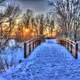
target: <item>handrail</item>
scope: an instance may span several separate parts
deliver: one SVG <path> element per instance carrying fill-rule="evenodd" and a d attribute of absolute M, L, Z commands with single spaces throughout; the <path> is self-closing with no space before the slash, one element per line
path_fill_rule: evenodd
<path fill-rule="evenodd" d="M 59 43 L 67 48 L 75 59 L 79 58 L 78 57 L 78 43 L 68 39 L 59 39 Z"/>
<path fill-rule="evenodd" d="M 37 36 L 27 41 L 21 42 L 23 44 L 24 48 L 24 58 L 26 58 L 34 49 L 35 48 L 42 42 L 43 42 L 44 38 L 43 34 L 42 36 L 40 35 Z M 0 49 L 2 49 L 6 47 L 6 45 L 4 45 L 5 44 L 9 41 L 8 40 L 13 39 L 15 39 L 17 41 L 15 38 L 8 38 L 10 39 L 6 40 L 3 45 L 1 44 L 0 45 Z"/>
<path fill-rule="evenodd" d="M 24 58 L 25 58 L 29 55 L 30 55 L 31 52 L 39 45 L 40 45 L 40 43 L 44 41 L 44 37 L 42 36 L 38 36 L 34 38 L 33 38 L 30 40 L 24 42 Z"/>

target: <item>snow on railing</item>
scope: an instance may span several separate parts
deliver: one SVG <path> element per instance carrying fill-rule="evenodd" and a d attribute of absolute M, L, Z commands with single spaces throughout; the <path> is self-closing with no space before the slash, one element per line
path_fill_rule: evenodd
<path fill-rule="evenodd" d="M 44 37 L 42 36 L 38 36 L 30 40 L 24 42 L 24 58 L 25 58 L 29 55 L 30 55 L 31 52 L 39 45 L 40 45 L 40 43 L 44 41 Z"/>
<path fill-rule="evenodd" d="M 67 48 L 75 59 L 79 58 L 78 57 L 78 43 L 68 39 L 59 39 L 59 43 Z"/>

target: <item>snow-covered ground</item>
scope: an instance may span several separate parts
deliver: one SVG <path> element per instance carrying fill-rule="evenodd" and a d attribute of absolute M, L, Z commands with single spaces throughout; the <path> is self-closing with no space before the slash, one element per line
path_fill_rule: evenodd
<path fill-rule="evenodd" d="M 11 39 L 13 40 L 7 41 L 8 42 L 4 44 L 6 45 L 2 48 L 0 48 L 0 72 L 4 71 L 12 66 L 17 66 L 15 65 L 19 64 L 20 61 L 24 59 L 24 55 L 23 52 L 24 54 L 23 48 L 24 47 L 20 46 L 21 45 L 16 42 L 14 41 L 16 40 Z"/>
<path fill-rule="evenodd" d="M 80 80 L 80 55 L 79 57 L 76 61 L 67 50 L 62 46 L 58 44 L 57 45 L 55 40 L 55 42 L 51 41 L 45 41 L 47 42 L 43 43 L 34 50 L 29 57 L 16 67 L 14 69 L 14 67 L 8 70 L 7 71 L 7 72 L 0 75 L 0 80 Z"/>

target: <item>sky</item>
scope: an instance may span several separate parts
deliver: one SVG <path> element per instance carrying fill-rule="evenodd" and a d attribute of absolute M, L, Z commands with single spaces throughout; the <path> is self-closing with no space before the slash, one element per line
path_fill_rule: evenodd
<path fill-rule="evenodd" d="M 48 9 L 48 5 L 47 0 L 17 0 L 15 1 L 19 2 L 24 9 L 29 8 L 34 10 L 38 12 L 43 12 L 47 10 Z"/>
<path fill-rule="evenodd" d="M 3 5 L 11 2 L 12 1 L 14 2 L 15 1 L 16 4 L 20 6 L 20 8 L 24 11 L 29 8 L 30 9 L 31 9 L 36 12 L 40 13 L 44 13 L 48 11 L 49 5 L 48 4 L 48 0 L 6 0 L 6 1 L 2 3 Z"/>

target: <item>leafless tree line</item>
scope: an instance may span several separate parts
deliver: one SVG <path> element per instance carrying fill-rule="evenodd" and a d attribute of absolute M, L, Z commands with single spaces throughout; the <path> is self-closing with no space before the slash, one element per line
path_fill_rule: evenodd
<path fill-rule="evenodd" d="M 30 28 L 35 29 L 36 33 L 36 35 L 43 35 L 43 32 L 47 26 L 50 27 L 50 30 L 52 34 L 52 30 L 54 26 L 54 19 L 50 19 L 50 17 L 48 15 L 44 16 L 43 14 L 39 14 L 34 16 L 35 11 L 34 13 L 32 10 L 28 9 L 27 9 L 25 13 L 22 13 L 22 11 L 19 7 L 20 6 L 16 6 L 8 5 L 8 6 L 5 12 L 3 13 L 5 14 L 1 13 L 0 14 L 0 38 L 3 38 L 8 39 L 10 36 L 15 27 L 16 24 L 18 27 L 17 29 L 17 33 L 16 33 L 17 35 L 18 33 L 17 38 L 20 37 L 18 35 L 20 34 L 18 32 L 22 33 L 23 32 L 23 28 L 26 28 L 24 29 L 32 27 Z M 8 22 L 10 24 L 7 26 L 5 26 L 5 31 L 3 25 L 1 24 L 6 23 Z M 18 20 L 19 19 L 21 18 L 21 21 L 17 24 L 16 23 L 16 18 Z M 18 17 L 21 15 L 22 14 L 22 17 Z"/>
<path fill-rule="evenodd" d="M 55 9 L 56 13 L 56 15 L 57 21 L 60 27 L 62 27 L 63 31 L 63 35 L 64 33 L 65 37 L 68 37 L 75 40 L 75 41 L 79 39 L 78 38 L 80 39 L 79 37 L 80 37 L 79 35 L 80 33 L 79 34 L 80 28 L 80 0 L 53 0 L 55 1 L 51 3 L 53 4 L 48 4 L 52 6 L 53 6 L 54 10 L 53 8 L 53 13 Z"/>

